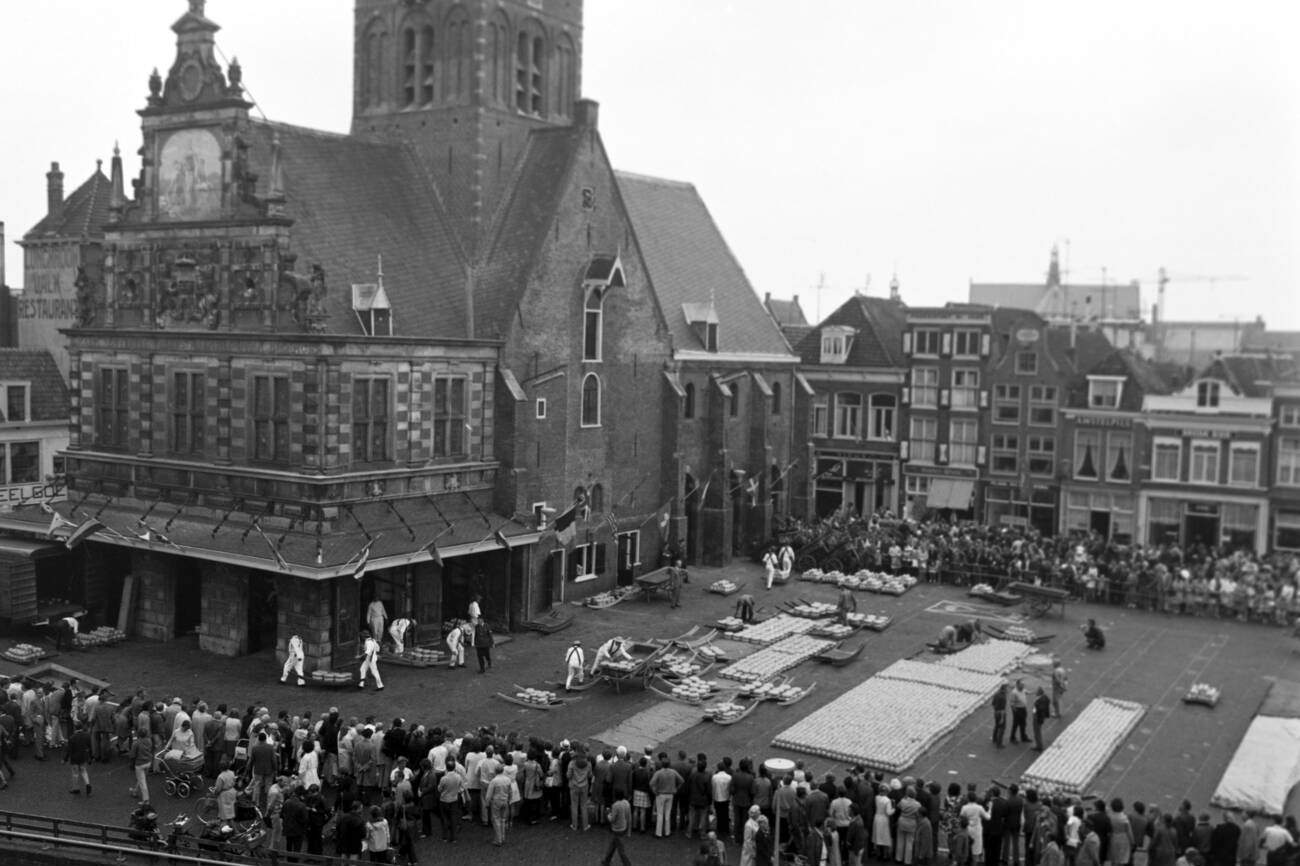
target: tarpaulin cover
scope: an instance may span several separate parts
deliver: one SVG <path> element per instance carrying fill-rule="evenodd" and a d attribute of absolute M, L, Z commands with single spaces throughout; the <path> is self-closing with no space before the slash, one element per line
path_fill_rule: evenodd
<path fill-rule="evenodd" d="M 1283 680 L 1275 680 L 1271 686 L 1257 714 L 1261 716 L 1288 718 L 1300 718 L 1300 683 Z"/>
<path fill-rule="evenodd" d="M 1212 804 L 1225 808 L 1245 810 L 1253 809 L 1272 815 L 1282 814 L 1290 791 L 1300 780 L 1300 719 L 1257 716 L 1253 720 L 1224 773 L 1212 798 Z"/>

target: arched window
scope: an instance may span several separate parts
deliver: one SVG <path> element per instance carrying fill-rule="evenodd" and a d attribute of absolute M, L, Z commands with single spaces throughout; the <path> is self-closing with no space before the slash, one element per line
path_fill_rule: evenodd
<path fill-rule="evenodd" d="M 687 383 L 684 388 L 684 394 L 683 417 L 687 419 L 691 419 L 695 417 L 695 387 L 693 383 Z"/>
<path fill-rule="evenodd" d="M 418 86 L 418 77 L 420 68 L 417 31 L 414 27 L 408 26 L 402 31 L 402 101 L 404 106 L 409 107 L 416 105 Z"/>
<path fill-rule="evenodd" d="M 590 507 L 593 513 L 600 514 L 604 512 L 604 501 L 603 485 L 599 483 L 595 483 L 591 488 L 590 499 Z"/>
<path fill-rule="evenodd" d="M 546 58 L 545 53 L 545 42 L 534 21 L 529 26 L 519 32 L 517 39 L 515 63 L 515 109 L 522 113 L 540 117 L 544 111 L 544 90 Z"/>
<path fill-rule="evenodd" d="M 436 63 L 434 49 L 434 28 L 427 25 L 421 29 L 420 48 L 420 103 L 425 106 L 434 104 L 436 96 Z"/>
<path fill-rule="evenodd" d="M 781 414 L 782 408 L 782 390 L 780 381 L 772 381 L 771 386 L 772 397 L 771 400 L 771 414 L 776 415 Z"/>
<path fill-rule="evenodd" d="M 603 321 L 603 298 L 600 289 L 592 289 L 588 294 L 584 311 L 584 324 L 583 361 L 600 361 L 602 357 Z"/>
<path fill-rule="evenodd" d="M 740 385 L 738 381 L 734 381 L 729 385 L 730 395 L 728 403 L 730 417 L 738 417 L 740 405 Z"/>
<path fill-rule="evenodd" d="M 489 26 L 489 49 L 491 62 L 488 68 L 487 95 L 491 102 L 498 105 L 508 105 L 511 61 L 511 44 L 509 36 L 509 23 L 504 13 L 498 9 Z"/>
<path fill-rule="evenodd" d="M 583 379 L 581 397 L 581 426 L 586 427 L 600 426 L 601 420 L 601 397 L 600 380 L 596 374 L 590 373 Z"/>
<path fill-rule="evenodd" d="M 576 51 L 571 36 L 562 33 L 559 38 L 555 53 L 557 68 L 553 77 L 556 93 L 552 107 L 552 113 L 567 117 L 572 116 L 573 102 L 576 89 Z"/>
<path fill-rule="evenodd" d="M 389 35 L 383 23 L 377 21 L 372 24 L 364 36 L 365 46 L 362 90 L 365 105 L 369 107 L 378 107 L 386 101 L 388 88 L 384 84 L 391 73 L 389 63 Z"/>
<path fill-rule="evenodd" d="M 454 104 L 469 102 L 472 53 L 470 25 L 467 14 L 463 7 L 456 7 L 449 16 L 444 30 L 443 51 L 445 58 L 445 72 L 443 76 L 443 96 L 446 103 Z"/>

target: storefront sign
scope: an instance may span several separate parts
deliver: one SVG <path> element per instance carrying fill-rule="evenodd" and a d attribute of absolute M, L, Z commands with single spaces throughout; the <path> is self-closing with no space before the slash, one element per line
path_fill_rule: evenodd
<path fill-rule="evenodd" d="M 0 489 L 0 508 L 8 508 L 13 504 L 31 502 L 48 501 L 62 494 L 64 490 L 62 485 L 55 483 L 38 482 L 28 484 L 8 486 Z"/>
<path fill-rule="evenodd" d="M 977 478 L 977 470 L 942 466 L 919 466 L 909 465 L 905 470 L 905 474 L 916 476 L 939 477 Z"/>
<path fill-rule="evenodd" d="M 1227 430 L 1197 429 L 1183 429 L 1179 431 L 1179 435 L 1186 438 L 1201 439 L 1228 439 L 1232 437 L 1232 432 Z"/>
<path fill-rule="evenodd" d="M 1083 426 L 1088 426 L 1122 428 L 1132 428 L 1132 419 L 1129 417 L 1115 417 L 1084 415 L 1080 415 L 1075 417 L 1076 425 Z"/>
<path fill-rule="evenodd" d="M 1028 519 L 1022 516 L 1002 514 L 999 521 L 1002 525 L 1020 527 L 1028 527 Z"/>
<path fill-rule="evenodd" d="M 1215 503 L 1187 502 L 1185 507 L 1188 514 L 1216 516 L 1219 512 L 1219 505 Z"/>

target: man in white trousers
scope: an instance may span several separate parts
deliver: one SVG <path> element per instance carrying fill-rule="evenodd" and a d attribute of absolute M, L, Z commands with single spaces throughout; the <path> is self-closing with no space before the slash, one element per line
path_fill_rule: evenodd
<path fill-rule="evenodd" d="M 766 570 L 765 588 L 770 590 L 772 586 L 776 572 L 779 566 L 779 561 L 776 549 L 770 546 L 765 553 L 762 562 Z"/>
<path fill-rule="evenodd" d="M 446 642 L 449 653 L 449 668 L 464 667 L 465 663 L 464 638 L 464 632 L 460 621 L 456 620 L 447 635 Z"/>
<path fill-rule="evenodd" d="M 780 573 L 783 581 L 788 581 L 794 564 L 795 556 L 794 552 L 789 543 L 783 543 L 778 553 L 780 568 Z"/>
<path fill-rule="evenodd" d="M 291 672 L 296 673 L 298 687 L 305 685 L 304 672 L 304 665 L 305 655 L 302 638 L 297 634 L 293 634 L 288 641 L 287 656 L 282 670 L 281 683 L 286 683 Z"/>
<path fill-rule="evenodd" d="M 364 640 L 362 652 L 362 660 L 359 675 L 359 687 L 365 689 L 367 672 L 373 674 L 377 690 L 383 690 L 383 685 L 377 665 L 377 661 L 380 651 L 380 644 L 369 631 L 363 633 Z"/>
<path fill-rule="evenodd" d="M 575 677 L 579 685 L 584 681 L 584 665 L 585 661 L 584 654 L 580 640 L 574 640 L 566 655 L 567 674 L 565 684 L 565 690 L 570 691 Z"/>
<path fill-rule="evenodd" d="M 389 627 L 389 634 L 394 643 L 394 652 L 398 655 L 402 655 L 405 649 L 404 642 L 405 634 L 417 624 L 413 619 L 405 617 L 400 617 L 392 621 Z"/>

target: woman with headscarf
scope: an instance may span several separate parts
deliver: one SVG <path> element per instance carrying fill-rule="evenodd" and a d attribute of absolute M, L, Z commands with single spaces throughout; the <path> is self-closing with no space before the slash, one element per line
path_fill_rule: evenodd
<path fill-rule="evenodd" d="M 1174 866 L 1177 856 L 1177 842 L 1176 832 L 1173 826 L 1173 816 L 1167 813 L 1163 813 L 1152 817 L 1151 840 L 1149 862 L 1150 866 Z"/>

